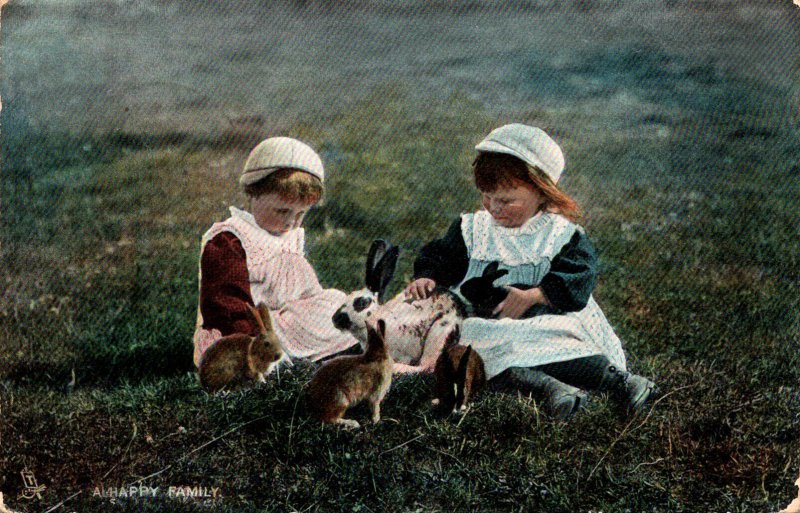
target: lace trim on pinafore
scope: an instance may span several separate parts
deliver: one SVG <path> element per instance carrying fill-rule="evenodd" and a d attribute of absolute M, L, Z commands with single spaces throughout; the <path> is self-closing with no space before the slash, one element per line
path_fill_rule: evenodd
<path fill-rule="evenodd" d="M 470 260 L 465 280 L 481 275 L 485 267 L 493 261 L 500 261 L 502 269 L 508 269 L 509 273 L 497 281 L 498 286 L 519 283 L 538 285 L 549 270 L 551 261 L 571 238 L 579 227 L 562 216 L 550 213 L 539 213 L 519 228 L 507 228 L 496 225 L 490 214 L 483 210 L 476 213 L 463 215 L 461 223 L 462 233 Z"/>

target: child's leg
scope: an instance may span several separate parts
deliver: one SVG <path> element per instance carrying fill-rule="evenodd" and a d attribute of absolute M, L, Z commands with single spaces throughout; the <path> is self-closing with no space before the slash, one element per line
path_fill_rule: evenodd
<path fill-rule="evenodd" d="M 353 349 L 357 354 L 361 352 L 358 341 L 349 333 L 336 329 L 332 320 L 333 313 L 340 307 L 344 297 L 343 293 L 329 288 L 310 296 L 287 302 L 281 309 L 271 312 L 274 328 L 287 354 L 294 359 L 308 359 L 316 361 Z"/>
<path fill-rule="evenodd" d="M 605 369 L 609 366 L 610 362 L 606 356 L 602 355 L 596 355 L 567 361 L 541 365 L 536 368 L 564 382 L 583 389 L 590 390 L 596 390 L 600 388 L 605 374 Z"/>
<path fill-rule="evenodd" d="M 538 399 L 543 400 L 547 411 L 557 419 L 566 419 L 578 411 L 587 398 L 586 394 L 581 390 L 565 383 L 536 368 L 513 367 L 506 370 L 491 380 L 492 385 L 496 388 L 517 390 L 533 395 Z"/>
<path fill-rule="evenodd" d="M 308 359 L 316 361 L 347 350 L 359 342 L 349 333 L 338 330 L 333 323 L 333 315 L 343 303 L 346 296 L 344 292 L 333 289 L 322 289 L 312 265 L 301 255 L 287 252 L 281 253 L 264 264 L 263 272 L 269 277 L 262 282 L 251 284 L 251 293 L 255 303 L 265 302 L 270 308 L 273 327 L 280 340 L 284 350 L 291 359 Z"/>
<path fill-rule="evenodd" d="M 624 407 L 630 412 L 636 412 L 641 411 L 649 399 L 654 396 L 657 388 L 653 382 L 641 376 L 620 370 L 610 363 L 609 359 L 602 354 L 558 363 L 542 365 L 537 368 L 567 383 L 584 389 L 608 392 Z"/>

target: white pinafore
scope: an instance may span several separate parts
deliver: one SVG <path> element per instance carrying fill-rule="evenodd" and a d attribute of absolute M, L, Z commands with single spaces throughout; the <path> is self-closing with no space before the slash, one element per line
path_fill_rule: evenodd
<path fill-rule="evenodd" d="M 472 346 L 484 360 L 488 379 L 511 367 L 531 367 L 602 354 L 623 371 L 626 367 L 626 361 L 620 341 L 594 299 L 590 297 L 587 307 L 579 311 L 556 315 L 542 315 L 527 319 L 496 319 L 468 318 L 462 323 L 461 344 Z M 464 281 L 482 274 L 485 267 L 492 261 L 500 261 L 510 272 L 496 281 L 495 285 L 510 285 L 517 283 L 538 285 L 549 270 L 551 261 L 580 227 L 562 216 L 550 213 L 539 213 L 519 228 L 507 228 L 496 225 L 488 211 L 462 215 L 461 227 L 469 258 L 469 267 Z"/>
<path fill-rule="evenodd" d="M 245 251 L 252 298 L 255 304 L 264 302 L 270 310 L 273 326 L 286 354 L 291 358 L 305 358 L 317 360 L 342 351 L 358 343 L 354 336 L 334 328 L 331 317 L 344 301 L 346 293 L 335 289 L 323 289 L 314 270 L 304 256 L 304 230 L 300 228 L 292 230 L 282 236 L 274 236 L 259 227 L 251 213 L 230 206 L 231 216 L 226 220 L 216 223 L 204 234 L 201 244 L 201 253 L 207 242 L 220 233 L 231 232 L 239 239 Z M 194 362 L 198 365 L 203 352 L 222 335 L 217 329 L 207 330 L 202 328 L 203 320 L 198 307 L 197 322 L 194 337 Z"/>

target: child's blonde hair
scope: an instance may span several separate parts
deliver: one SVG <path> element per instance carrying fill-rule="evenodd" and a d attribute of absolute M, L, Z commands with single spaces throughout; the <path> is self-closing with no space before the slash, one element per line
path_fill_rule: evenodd
<path fill-rule="evenodd" d="M 244 192 L 251 197 L 256 197 L 266 194 L 274 193 L 279 195 L 284 199 L 291 202 L 298 201 L 307 204 L 315 204 L 321 200 L 324 192 L 324 186 L 319 178 L 305 171 L 289 168 L 283 168 L 275 171 L 259 181 L 244 186 Z"/>
<path fill-rule="evenodd" d="M 481 192 L 493 192 L 499 187 L 513 187 L 522 183 L 536 188 L 545 200 L 541 210 L 560 214 L 574 222 L 582 216 L 582 212 L 576 201 L 570 196 L 559 188 L 542 170 L 527 164 L 519 158 L 507 154 L 491 152 L 480 152 L 473 163 L 473 174 L 476 186 Z"/>

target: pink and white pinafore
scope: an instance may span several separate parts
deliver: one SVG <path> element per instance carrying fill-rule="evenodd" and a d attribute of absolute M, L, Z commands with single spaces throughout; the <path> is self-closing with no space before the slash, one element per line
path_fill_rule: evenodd
<path fill-rule="evenodd" d="M 300 228 L 292 230 L 282 236 L 275 236 L 259 227 L 251 213 L 230 206 L 231 216 L 226 220 L 216 223 L 204 234 L 201 244 L 201 255 L 206 243 L 221 232 L 232 232 L 240 241 L 245 251 L 252 298 L 256 305 L 263 301 L 270 310 L 273 326 L 287 356 L 292 359 L 301 358 L 317 360 L 342 351 L 358 343 L 354 336 L 334 328 L 331 317 L 344 301 L 346 293 L 335 289 L 323 289 L 314 270 L 304 255 L 304 230 Z M 194 337 L 194 362 L 198 365 L 203 352 L 222 335 L 219 331 L 203 329 L 203 319 L 199 307 Z"/>

